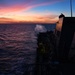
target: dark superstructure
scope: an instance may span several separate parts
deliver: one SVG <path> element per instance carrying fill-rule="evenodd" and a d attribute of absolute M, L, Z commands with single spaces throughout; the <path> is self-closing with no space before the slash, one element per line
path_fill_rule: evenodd
<path fill-rule="evenodd" d="M 74 35 L 75 31 L 75 17 L 66 17 L 63 15 L 59 16 L 60 19 L 56 26 L 55 32 L 51 31 L 48 31 L 43 33 L 39 33 L 38 35 L 37 44 L 38 46 L 37 51 L 37 55 L 36 62 L 35 73 L 33 74 L 38 75 L 75 75 L 74 69 L 75 71 L 75 66 L 74 62 L 75 64 L 74 55 L 73 58 L 68 55 L 72 55 L 74 53 L 72 53 L 71 49 L 72 51 L 71 47 L 72 41 L 75 41 L 75 40 L 73 40 Z M 75 48 L 72 49 L 75 50 Z M 71 54 L 70 52 L 71 51 Z"/>

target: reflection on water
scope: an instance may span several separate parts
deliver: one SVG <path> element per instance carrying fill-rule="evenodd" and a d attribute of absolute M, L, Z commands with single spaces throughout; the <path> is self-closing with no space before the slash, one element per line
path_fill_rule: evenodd
<path fill-rule="evenodd" d="M 20 24 L 22 25 L 0 25 L 0 75 L 23 75 L 23 74 L 25 71 L 27 67 L 25 64 L 34 64 L 35 62 L 36 54 L 36 50 L 37 44 L 36 44 L 37 42 L 34 29 L 35 29 L 35 25 L 24 25 Z M 46 27 L 49 31 L 50 27 L 53 28 L 54 28 L 54 27 L 46 25 Z M 34 67 L 33 65 L 32 68 Z"/>
<path fill-rule="evenodd" d="M 9 74 L 18 74 L 22 75 L 25 69 L 24 64 L 30 64 L 35 62 L 34 59 L 35 61 L 36 48 L 37 44 L 36 46 L 36 38 L 34 32 L 34 26 L 29 26 L 31 25 L 25 26 L 27 25 L 21 25 L 23 26 L 19 25 L 18 26 L 16 25 L 0 25 L 1 26 L 0 29 L 0 75 L 3 74 L 7 75 L 6 74 L 6 73 Z"/>

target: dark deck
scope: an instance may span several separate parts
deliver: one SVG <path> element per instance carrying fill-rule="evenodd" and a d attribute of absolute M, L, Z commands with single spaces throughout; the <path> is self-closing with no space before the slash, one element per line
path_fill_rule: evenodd
<path fill-rule="evenodd" d="M 38 48 L 37 49 L 37 53 L 36 62 L 35 71 L 34 75 L 75 75 L 75 61 L 69 58 L 68 57 L 67 61 L 62 60 L 62 62 L 59 61 L 58 56 L 56 42 L 57 42 L 57 38 L 53 32 L 51 31 L 49 32 L 43 33 L 39 33 L 37 41 Z"/>

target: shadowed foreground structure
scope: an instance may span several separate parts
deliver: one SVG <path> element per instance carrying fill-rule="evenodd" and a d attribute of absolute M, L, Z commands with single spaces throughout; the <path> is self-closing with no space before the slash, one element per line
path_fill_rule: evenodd
<path fill-rule="evenodd" d="M 34 70 L 31 72 L 28 71 L 24 73 L 26 74 L 23 75 L 75 75 L 75 52 L 74 54 L 75 50 L 75 46 L 74 48 L 71 48 L 72 41 L 75 42 L 75 40 L 73 40 L 75 32 L 75 18 L 73 17 L 74 18 L 68 17 L 64 17 L 62 25 L 61 31 L 60 31 L 56 29 L 55 32 L 55 33 L 52 31 L 43 32 L 38 34 L 37 44 L 38 46 L 37 51 L 36 60 L 35 64 L 31 64 L 33 67 L 34 65 Z M 73 53 L 74 55 L 71 57 L 71 56 Z"/>
<path fill-rule="evenodd" d="M 69 54 L 72 55 L 69 53 L 71 49 L 71 46 L 75 30 L 75 18 L 68 17 L 64 17 L 62 29 L 59 33 L 61 34 L 58 36 L 51 31 L 49 32 L 43 33 L 39 33 L 37 41 L 38 41 L 37 56 L 36 61 L 35 74 L 33 75 L 75 75 L 75 60 L 70 58 Z M 58 31 L 57 29 L 56 31 Z"/>

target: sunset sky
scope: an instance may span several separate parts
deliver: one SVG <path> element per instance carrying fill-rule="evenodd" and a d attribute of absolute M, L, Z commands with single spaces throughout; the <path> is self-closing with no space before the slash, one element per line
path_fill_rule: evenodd
<path fill-rule="evenodd" d="M 69 4 L 70 0 L 0 0 L 0 23 L 16 22 L 34 22 L 49 23 L 53 23 L 57 21 L 58 20 L 58 16 L 62 13 L 66 16 L 69 16 L 70 18 L 70 2 Z M 75 7 L 74 3 L 75 5 L 75 0 L 72 0 L 73 8 L 73 17 L 75 17 Z"/>

